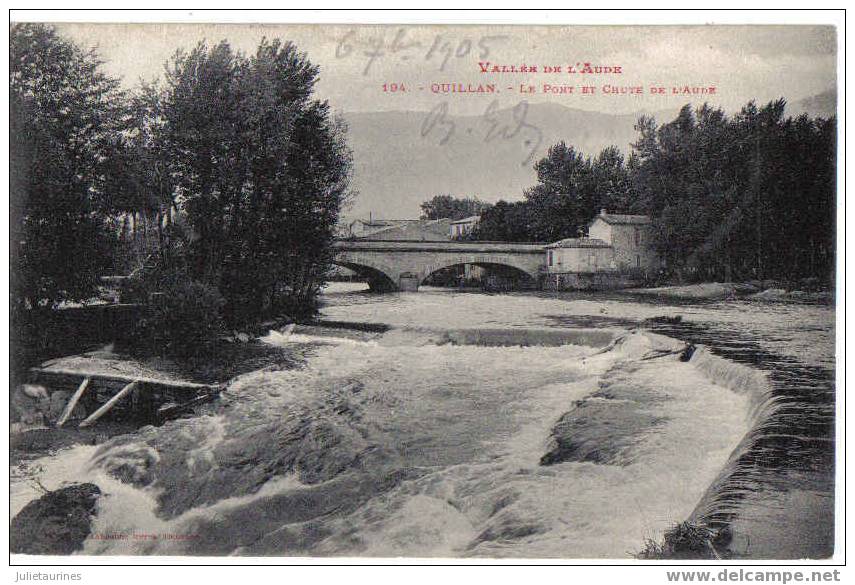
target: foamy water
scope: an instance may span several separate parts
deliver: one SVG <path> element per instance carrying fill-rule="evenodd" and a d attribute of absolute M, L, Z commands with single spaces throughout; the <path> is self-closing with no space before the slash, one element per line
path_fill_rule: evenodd
<path fill-rule="evenodd" d="M 664 314 L 662 307 L 631 308 L 612 303 L 575 306 L 555 299 L 435 292 L 381 296 L 353 295 L 339 285 L 323 312 L 328 319 L 386 323 L 397 328 L 387 333 L 355 338 L 330 332 L 271 332 L 266 343 L 313 345 L 305 369 L 250 373 L 232 382 L 219 403 L 200 416 L 145 429 L 98 447 L 79 447 L 30 463 L 49 490 L 74 480 L 97 483 L 104 493 L 84 554 L 185 554 L 443 556 L 626 558 L 674 523 L 688 518 L 750 427 L 751 398 L 714 383 L 693 366 L 668 355 L 650 360 L 651 338 L 633 333 L 608 349 L 583 345 L 531 344 L 537 333 L 525 332 L 526 345 L 459 345 L 435 333 L 479 327 L 517 331 L 556 324 L 553 317 L 571 312 L 639 318 Z M 594 405 L 591 422 L 598 424 L 613 411 L 624 413 L 613 424 L 639 427 L 629 441 L 607 433 L 598 435 L 606 461 L 570 460 L 543 466 L 540 459 L 554 446 L 554 425 L 580 402 Z M 39 493 L 18 481 L 13 490 L 13 514 Z M 626 396 L 644 396 L 637 411 L 625 408 Z M 160 535 L 159 539 L 133 538 L 133 534 Z M 611 325 L 615 337 L 626 331 Z"/>

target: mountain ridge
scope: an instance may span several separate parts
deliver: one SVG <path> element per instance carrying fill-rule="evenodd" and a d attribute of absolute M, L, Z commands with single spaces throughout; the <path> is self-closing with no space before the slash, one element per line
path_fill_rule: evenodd
<path fill-rule="evenodd" d="M 624 114 L 584 110 L 552 102 L 540 104 L 529 104 L 526 113 L 507 108 L 480 115 L 458 116 L 444 114 L 437 109 L 432 112 L 409 110 L 354 112 L 341 114 L 349 127 L 348 138 L 354 157 L 354 186 L 359 194 L 344 214 L 348 220 L 371 215 L 378 219 L 415 218 L 419 216 L 421 203 L 436 195 L 473 196 L 488 202 L 520 200 L 525 189 L 537 183 L 533 164 L 545 155 L 550 146 L 562 140 L 588 156 L 594 156 L 607 146 L 614 145 L 628 155 L 637 136 L 634 125 L 640 115 L 651 115 L 660 123 L 674 118 L 680 108 Z M 788 116 L 806 112 L 812 116 L 828 116 L 836 112 L 836 90 L 830 90 L 788 105 Z"/>

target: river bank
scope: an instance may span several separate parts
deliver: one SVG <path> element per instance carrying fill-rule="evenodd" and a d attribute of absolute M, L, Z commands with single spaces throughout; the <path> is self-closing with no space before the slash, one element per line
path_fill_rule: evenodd
<path fill-rule="evenodd" d="M 635 296 L 674 300 L 735 300 L 739 298 L 745 298 L 756 301 L 781 302 L 833 303 L 833 292 L 814 287 L 803 290 L 796 285 L 785 288 L 783 284 L 775 281 L 758 281 L 749 283 L 715 282 L 710 282 L 685 285 L 677 285 L 643 288 L 632 288 L 621 291 L 626 294 Z"/>

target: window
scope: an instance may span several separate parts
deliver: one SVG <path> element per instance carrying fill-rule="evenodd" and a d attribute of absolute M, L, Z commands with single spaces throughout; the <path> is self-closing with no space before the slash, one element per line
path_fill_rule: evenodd
<path fill-rule="evenodd" d="M 640 243 L 640 232 L 638 228 L 635 228 L 634 234 L 635 238 L 635 244 L 637 247 Z"/>
<path fill-rule="evenodd" d="M 640 268 L 640 257 L 638 254 L 636 257 L 636 262 L 637 268 Z"/>
<path fill-rule="evenodd" d="M 553 266 L 553 251 L 549 250 L 551 251 L 548 251 L 548 266 Z"/>

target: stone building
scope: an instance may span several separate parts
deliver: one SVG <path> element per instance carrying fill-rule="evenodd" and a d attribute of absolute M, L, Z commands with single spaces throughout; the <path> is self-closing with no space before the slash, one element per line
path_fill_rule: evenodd
<path fill-rule="evenodd" d="M 634 271 L 648 272 L 658 270 L 660 264 L 660 260 L 650 245 L 650 230 L 651 220 L 649 216 L 643 215 L 632 215 L 610 214 L 603 208 L 589 225 L 588 232 L 589 237 L 601 240 L 609 244 L 613 249 L 616 268 L 620 271 Z"/>
<path fill-rule="evenodd" d="M 632 215 L 610 214 L 604 209 L 588 225 L 588 237 L 564 239 L 546 246 L 546 254 L 544 287 L 548 288 L 565 289 L 614 288 L 636 284 L 646 275 L 656 271 L 660 265 L 659 258 L 650 246 L 650 217 L 643 215 Z"/>
<path fill-rule="evenodd" d="M 477 225 L 480 220 L 480 216 L 476 215 L 477 216 L 472 216 L 451 222 L 450 238 L 454 239 L 458 239 L 470 234 Z"/>
<path fill-rule="evenodd" d="M 550 244 L 546 246 L 547 254 L 546 268 L 548 273 L 563 273 L 567 272 L 580 273 L 587 273 L 615 271 L 616 267 L 614 260 L 614 250 L 608 243 L 600 239 L 584 237 L 582 238 L 569 238 Z"/>

